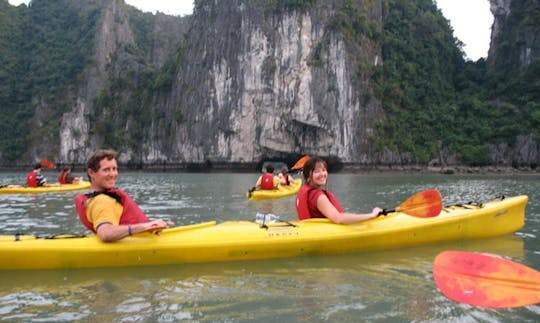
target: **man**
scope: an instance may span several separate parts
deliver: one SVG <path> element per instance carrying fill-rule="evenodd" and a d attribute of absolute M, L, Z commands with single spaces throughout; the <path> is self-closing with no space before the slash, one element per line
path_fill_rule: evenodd
<path fill-rule="evenodd" d="M 160 219 L 156 220 L 149 220 L 133 199 L 125 192 L 115 187 L 118 176 L 117 161 L 116 159 L 117 155 L 116 151 L 107 149 L 100 149 L 91 155 L 87 162 L 87 173 L 91 186 L 92 193 L 78 195 L 75 199 L 75 203 L 77 212 L 81 221 L 86 227 L 95 232 L 102 241 L 107 242 L 119 240 L 136 233 L 147 231 L 157 231 L 175 224 L 171 222 L 166 222 Z"/>
<path fill-rule="evenodd" d="M 46 186 L 47 182 L 47 180 L 41 173 L 42 167 L 40 163 L 36 163 L 32 171 L 28 173 L 26 178 L 27 180 L 27 186 L 30 187 Z"/>
<path fill-rule="evenodd" d="M 268 164 L 265 169 L 265 173 L 259 177 L 255 185 L 256 188 L 260 188 L 262 190 L 272 190 L 278 187 L 280 181 L 279 177 L 275 176 L 274 177 L 273 171 L 274 173 L 274 167 L 270 164 Z"/>

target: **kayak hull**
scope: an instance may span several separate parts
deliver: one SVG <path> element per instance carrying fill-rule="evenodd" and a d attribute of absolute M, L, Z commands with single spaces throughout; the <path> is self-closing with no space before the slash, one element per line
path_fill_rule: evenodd
<path fill-rule="evenodd" d="M 351 225 L 334 224 L 325 219 L 316 219 L 297 221 L 270 224 L 265 228 L 256 223 L 247 221 L 228 221 L 216 225 L 215 221 L 163 230 L 160 234 L 142 233 L 111 243 L 103 243 L 94 235 L 83 237 L 57 237 L 53 239 L 43 239 L 30 236 L 19 236 L 16 242 L 14 236 L 0 236 L 0 269 L 45 269 L 136 266 L 265 259 L 343 253 L 355 251 L 389 249 L 447 241 L 493 237 L 511 233 L 523 227 L 525 219 L 525 207 L 528 200 L 527 196 L 518 196 L 486 203 L 481 206 L 453 206 L 445 208 L 439 216 L 431 218 L 416 218 L 400 213 L 394 213 L 371 220 Z"/>
<path fill-rule="evenodd" d="M 282 186 L 281 184 L 277 189 L 269 190 L 256 190 L 250 193 L 249 191 L 246 195 L 249 200 L 257 201 L 255 200 L 275 199 L 282 198 L 297 194 L 297 193 L 302 185 L 302 179 L 295 179 L 291 185 Z"/>
<path fill-rule="evenodd" d="M 8 187 L 0 188 L 0 194 L 36 194 L 56 192 L 61 192 L 81 190 L 88 189 L 90 188 L 90 182 L 86 181 L 82 181 L 71 184 L 52 184 L 47 186 L 35 187 L 27 187 L 23 186 L 17 187 Z"/>

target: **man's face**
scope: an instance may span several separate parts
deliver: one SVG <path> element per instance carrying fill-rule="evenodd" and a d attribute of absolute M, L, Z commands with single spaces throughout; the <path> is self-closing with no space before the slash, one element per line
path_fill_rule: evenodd
<path fill-rule="evenodd" d="M 99 170 L 95 171 L 88 169 L 88 173 L 91 179 L 92 189 L 97 190 L 101 190 L 113 188 L 115 187 L 116 181 L 118 176 L 117 163 L 116 159 L 109 159 L 105 158 L 100 161 L 100 165 Z"/>

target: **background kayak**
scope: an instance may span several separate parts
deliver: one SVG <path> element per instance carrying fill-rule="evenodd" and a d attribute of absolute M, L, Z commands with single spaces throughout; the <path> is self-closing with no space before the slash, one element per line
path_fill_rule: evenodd
<path fill-rule="evenodd" d="M 246 193 L 246 196 L 251 200 L 275 199 L 295 195 L 299 190 L 302 185 L 302 179 L 296 178 L 292 184 L 287 186 L 280 185 L 277 189 L 271 190 L 254 190 L 256 191 Z"/>
<path fill-rule="evenodd" d="M 84 181 L 80 181 L 72 184 L 61 184 L 57 183 L 39 187 L 27 187 L 23 186 L 15 187 L 8 187 L 0 188 L 0 194 L 34 194 L 56 192 L 62 192 L 67 191 L 82 190 L 90 188 L 90 182 Z"/>

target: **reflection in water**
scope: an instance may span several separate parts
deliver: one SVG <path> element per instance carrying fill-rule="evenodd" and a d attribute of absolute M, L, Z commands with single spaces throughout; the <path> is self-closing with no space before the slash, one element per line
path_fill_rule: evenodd
<path fill-rule="evenodd" d="M 182 320 L 197 321 L 386 321 L 406 322 L 461 321 L 480 322 L 503 321 L 536 322 L 540 311 L 538 305 L 507 311 L 493 311 L 455 303 L 447 299 L 439 293 L 431 277 L 432 261 L 440 251 L 452 249 L 494 253 L 540 269 L 540 246 L 537 238 L 540 227 L 540 177 L 470 177 L 427 175 L 370 174 L 366 175 L 332 174 L 329 186 L 340 198 L 346 209 L 353 211 L 369 211 L 373 205 L 390 208 L 398 205 L 415 193 L 427 188 L 438 188 L 442 193 L 446 205 L 471 201 L 486 201 L 501 195 L 529 194 L 526 226 L 515 235 L 489 239 L 456 242 L 394 250 L 259 261 L 128 268 L 110 268 L 75 270 L 2 271 L 0 275 L 0 318 L 7 321 L 148 321 L 173 322 Z M 152 217 L 170 219 L 181 225 L 206 221 L 251 220 L 257 212 L 280 214 L 286 220 L 295 219 L 294 198 L 256 202 L 249 202 L 244 194 L 256 179 L 258 174 L 166 174 L 122 173 L 119 185 L 130 193 Z M 72 206 L 74 193 L 53 193 L 38 195 L 0 195 L 0 233 L 7 234 L 18 232 L 45 234 L 86 232 L 79 223 Z"/>

